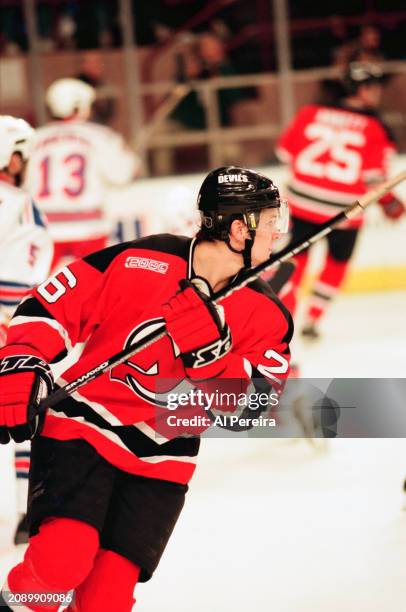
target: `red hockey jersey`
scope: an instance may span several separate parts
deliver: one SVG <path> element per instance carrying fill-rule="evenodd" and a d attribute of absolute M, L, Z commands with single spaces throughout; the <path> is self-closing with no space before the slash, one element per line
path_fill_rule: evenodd
<path fill-rule="evenodd" d="M 279 139 L 276 152 L 280 160 L 290 165 L 292 175 L 288 185 L 287 193 L 293 216 L 316 223 L 323 223 L 336 215 L 368 190 L 371 183 L 386 179 L 389 154 L 394 152 L 395 146 L 387 130 L 376 115 L 371 112 L 359 111 L 343 107 L 333 107 L 314 105 L 302 107 Z M 362 223 L 362 216 L 345 223 L 342 227 L 359 227 Z"/>
<path fill-rule="evenodd" d="M 58 360 L 77 343 L 86 343 L 81 357 L 57 382 L 61 385 L 70 382 L 162 324 L 161 307 L 178 289 L 180 279 L 193 277 L 192 259 L 195 240 L 168 235 L 158 235 L 105 249 L 75 262 L 38 287 L 30 298 L 19 306 L 11 323 L 8 338 L 9 344 L 23 343 L 33 346 L 50 362 Z M 107 460 L 119 468 L 135 474 L 186 483 L 193 474 L 199 443 L 198 436 L 165 438 L 157 424 L 157 410 L 167 410 L 166 394 L 179 392 L 186 381 L 184 367 L 175 346 L 167 335 L 129 360 L 85 385 L 47 413 L 42 435 L 63 440 L 77 438 L 85 439 Z M 289 365 L 289 344 L 293 330 L 291 317 L 265 283 L 257 281 L 222 300 L 226 319 L 232 333 L 233 345 L 227 377 L 243 381 L 246 387 L 252 377 L 265 377 L 272 385 L 287 377 Z"/>

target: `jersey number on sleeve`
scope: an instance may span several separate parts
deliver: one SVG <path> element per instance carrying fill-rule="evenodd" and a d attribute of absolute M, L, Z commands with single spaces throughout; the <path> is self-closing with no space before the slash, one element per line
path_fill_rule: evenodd
<path fill-rule="evenodd" d="M 289 363 L 287 359 L 272 349 L 268 349 L 264 354 L 265 359 L 271 359 L 275 360 L 277 365 L 272 366 L 259 364 L 257 367 L 258 371 L 264 376 L 271 379 L 279 382 L 279 381 L 275 374 L 286 374 L 289 368 Z"/>
<path fill-rule="evenodd" d="M 49 303 L 54 303 L 65 294 L 68 288 L 74 288 L 77 283 L 77 279 L 68 267 L 64 267 L 54 276 L 50 278 L 39 286 L 38 287 L 38 293 Z"/>
<path fill-rule="evenodd" d="M 365 137 L 361 132 L 346 130 L 336 130 L 329 126 L 317 123 L 312 123 L 305 127 L 305 137 L 311 141 L 297 156 L 296 165 L 298 172 L 307 176 L 319 178 L 325 178 L 332 181 L 347 184 L 354 184 L 359 180 L 362 164 L 362 158 L 360 152 L 351 147 L 362 148 L 365 143 Z"/>
<path fill-rule="evenodd" d="M 65 184 L 62 189 L 63 193 L 68 196 L 75 198 L 82 194 L 85 187 L 85 182 L 86 160 L 82 154 L 70 154 L 63 158 L 63 170 L 67 175 Z M 50 156 L 45 156 L 39 164 L 40 168 L 40 187 L 37 198 L 43 198 L 51 196 L 50 179 L 52 170 L 55 171 L 53 167 L 52 161 Z"/>

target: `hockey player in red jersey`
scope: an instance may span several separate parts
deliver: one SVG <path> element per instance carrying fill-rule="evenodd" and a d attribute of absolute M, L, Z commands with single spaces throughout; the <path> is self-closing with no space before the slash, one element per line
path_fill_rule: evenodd
<path fill-rule="evenodd" d="M 386 177 L 388 160 L 395 147 L 392 137 L 376 113 L 382 93 L 382 72 L 377 66 L 363 63 L 351 63 L 343 81 L 347 93 L 343 100 L 335 106 L 309 105 L 301 108 L 291 123 L 279 138 L 277 152 L 279 158 L 290 166 L 291 174 L 287 192 L 292 215 L 292 242 L 304 239 L 316 231 L 320 224 L 332 218 L 369 189 L 373 183 L 381 181 Z M 359 217 L 348 221 L 328 235 L 328 252 L 321 271 L 314 285 L 306 315 L 306 323 L 301 333 L 314 340 L 319 335 L 318 324 L 328 305 L 343 283 L 363 220 Z M 283 300 L 291 312 L 295 310 L 297 290 L 301 282 L 308 261 L 309 251 L 304 251 L 296 257 L 296 270 L 293 276 L 293 291 Z M 404 205 L 392 192 L 380 200 L 384 214 L 393 220 L 404 214 Z"/>
<path fill-rule="evenodd" d="M 133 180 L 140 168 L 140 160 L 125 144 L 121 136 L 110 128 L 88 121 L 96 91 L 89 85 L 77 79 L 64 78 L 54 81 L 46 92 L 47 105 L 54 120 L 36 131 L 27 168 L 25 186 L 47 217 L 52 237 L 55 243 L 53 269 L 107 246 L 109 236 L 112 230 L 112 223 L 106 213 L 106 195 L 108 188 L 125 186 Z"/>
<path fill-rule="evenodd" d="M 199 449 L 199 431 L 187 429 L 186 437 L 170 431 L 166 397 L 187 388 L 247 390 L 253 379 L 259 380 L 262 389 L 280 388 L 289 371 L 289 344 L 293 329 L 290 315 L 263 280 L 254 282 L 223 299 L 220 307 L 210 302 L 202 291 L 218 291 L 243 270 L 268 259 L 273 240 L 286 225 L 287 208 L 272 180 L 244 168 L 226 167 L 210 172 L 201 186 L 197 203 L 203 221 L 195 239 L 162 234 L 111 247 L 74 262 L 44 283 L 18 308 L 10 327 L 9 343 L 0 353 L 0 441 L 31 439 L 33 448 L 29 502 L 30 543 L 22 563 L 10 570 L 2 595 L 10 607 L 10 593 L 64 593 L 75 589 L 75 601 L 68 609 L 83 612 L 113 609 L 124 612 L 132 609 L 135 583 L 148 580 L 154 572 L 182 508 Z M 114 369 L 89 383 L 43 415 L 38 412 L 38 401 L 54 387 L 50 367 L 79 342 L 85 343 L 81 358 L 56 381 L 57 386 L 73 380 L 106 358 L 132 344 L 164 321 L 169 334 Z M 26 603 L 26 610 L 58 610 L 57 606 Z"/>

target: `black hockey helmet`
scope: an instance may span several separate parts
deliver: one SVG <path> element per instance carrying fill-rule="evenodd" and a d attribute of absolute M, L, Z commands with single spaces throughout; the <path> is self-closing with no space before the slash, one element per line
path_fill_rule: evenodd
<path fill-rule="evenodd" d="M 228 237 L 229 226 L 231 221 L 241 216 L 250 230 L 255 230 L 257 226 L 259 217 L 259 211 L 264 208 L 280 208 L 281 202 L 279 191 L 273 181 L 254 171 L 235 166 L 219 167 L 210 172 L 204 180 L 199 191 L 197 202 L 201 217 L 203 227 L 211 233 L 213 237 L 224 240 Z"/>
<path fill-rule="evenodd" d="M 385 76 L 379 65 L 369 62 L 351 62 L 342 79 L 345 90 L 348 95 L 354 95 L 361 85 L 372 83 L 381 83 L 385 80 Z"/>
<path fill-rule="evenodd" d="M 284 210 L 283 220 L 289 216 L 286 202 L 280 198 L 279 190 L 272 180 L 263 175 L 251 170 L 235 166 L 228 166 L 218 168 L 210 172 L 204 180 L 199 191 L 197 203 L 201 216 L 202 230 L 203 236 L 225 241 L 230 249 L 243 255 L 245 268 L 251 266 L 251 250 L 259 220 L 261 210 L 267 208 L 279 208 Z M 251 239 L 246 241 L 246 245 L 243 251 L 236 251 L 231 247 L 229 233 L 231 223 L 238 218 L 242 219 L 248 228 Z"/>

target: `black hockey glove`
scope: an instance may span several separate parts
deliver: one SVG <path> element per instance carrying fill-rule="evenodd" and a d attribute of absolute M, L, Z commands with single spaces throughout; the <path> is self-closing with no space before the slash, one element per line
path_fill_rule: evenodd
<path fill-rule="evenodd" d="M 16 443 L 31 439 L 40 433 L 44 424 L 45 412 L 39 411 L 39 402 L 53 390 L 53 377 L 49 365 L 43 360 L 39 354 L 33 355 L 33 347 L 21 345 L 9 345 L 0 350 L 0 444 L 7 444 L 11 437 Z M 28 350 L 32 354 L 25 354 Z"/>

